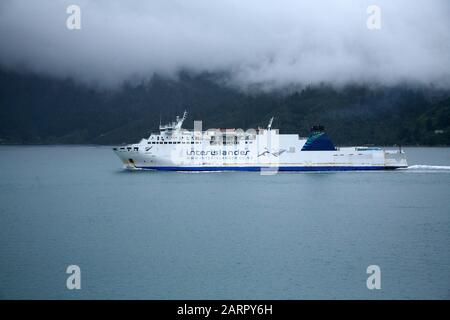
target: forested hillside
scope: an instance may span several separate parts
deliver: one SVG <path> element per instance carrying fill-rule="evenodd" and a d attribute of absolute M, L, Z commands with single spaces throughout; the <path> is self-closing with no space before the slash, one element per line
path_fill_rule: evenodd
<path fill-rule="evenodd" d="M 203 120 L 204 128 L 217 127 L 247 128 L 266 125 L 271 116 L 275 116 L 274 127 L 280 127 L 281 132 L 307 135 L 310 127 L 315 124 L 323 124 L 337 145 L 364 144 L 391 145 L 450 145 L 450 93 L 436 90 L 412 88 L 399 86 L 390 88 L 353 86 L 337 89 L 324 85 L 283 92 L 245 92 L 222 84 L 219 75 L 206 75 L 194 76 L 184 73 L 176 80 L 155 77 L 150 81 L 140 84 L 126 84 L 119 89 L 90 88 L 67 80 L 61 80 L 35 75 L 27 75 L 2 71 L 0 75 L 0 143 L 7 144 L 116 144 L 138 141 L 157 129 L 161 117 L 164 122 L 171 120 L 185 109 L 189 112 L 186 127 L 192 127 L 194 120 Z"/>

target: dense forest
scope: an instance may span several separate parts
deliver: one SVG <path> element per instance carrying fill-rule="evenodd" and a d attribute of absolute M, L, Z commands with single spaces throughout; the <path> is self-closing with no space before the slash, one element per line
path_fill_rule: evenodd
<path fill-rule="evenodd" d="M 407 86 L 388 87 L 355 85 L 337 89 L 327 85 L 306 87 L 297 90 L 264 92 L 258 91 L 243 91 L 224 84 L 220 75 L 209 74 L 193 75 L 182 73 L 177 80 L 157 77 L 139 84 L 124 84 L 121 88 L 113 89 L 95 88 L 79 84 L 69 80 L 61 80 L 38 75 L 0 71 L 0 144 L 119 144 L 138 141 L 157 129 L 161 118 L 163 122 L 171 121 L 186 108 L 190 114 L 184 125 L 191 128 L 194 120 L 203 120 L 203 128 L 221 128 L 225 127 L 246 129 L 266 125 L 271 117 L 275 117 L 274 125 L 283 133 L 297 133 L 303 136 L 307 135 L 310 127 L 316 124 L 323 124 L 336 145 L 367 144 L 388 145 L 450 145 L 450 92 L 427 88 L 411 88 Z"/>

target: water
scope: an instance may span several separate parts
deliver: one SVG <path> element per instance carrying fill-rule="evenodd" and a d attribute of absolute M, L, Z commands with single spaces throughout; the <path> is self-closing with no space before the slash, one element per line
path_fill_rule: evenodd
<path fill-rule="evenodd" d="M 108 147 L 0 147 L 0 298 L 15 299 L 112 299 L 363 299 L 450 299 L 450 148 L 407 148 L 409 163 L 418 167 L 390 172 L 286 173 L 270 176 L 242 172 L 234 173 L 129 172 L 121 170 L 120 163 Z M 72 264 L 80 265 L 82 290 L 66 290 L 66 267 Z M 368 290 L 366 286 L 366 267 L 373 264 L 381 267 L 381 290 Z"/>

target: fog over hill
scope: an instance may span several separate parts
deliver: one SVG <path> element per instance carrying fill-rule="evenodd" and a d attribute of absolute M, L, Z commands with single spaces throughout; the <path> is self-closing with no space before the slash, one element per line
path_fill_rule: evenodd
<path fill-rule="evenodd" d="M 316 85 L 324 82 L 336 86 L 362 82 L 389 85 L 405 83 L 450 88 L 450 2 L 446 0 L 432 0 L 424 2 L 401 0 L 377 0 L 376 4 L 380 10 L 380 30 L 367 29 L 368 8 L 374 1 L 294 0 L 217 0 L 154 0 L 150 1 L 132 0 L 58 0 L 7 0 L 0 3 L 0 64 L 9 68 L 31 71 L 102 86 L 120 86 L 124 80 L 137 81 L 151 78 L 154 74 L 174 78 L 183 70 L 195 73 L 229 73 L 229 85 L 269 89 L 295 85 Z M 66 7 L 76 3 L 81 9 L 81 30 L 66 29 Z"/>
<path fill-rule="evenodd" d="M 275 116 L 275 124 L 284 132 L 295 132 L 306 136 L 309 126 L 319 123 L 325 125 L 338 144 L 450 144 L 450 18 L 450 2 L 443 0 L 420 2 L 380 0 L 376 4 L 380 10 L 380 29 L 371 30 L 367 26 L 372 1 L 225 0 L 221 1 L 193 0 L 185 1 L 168 0 L 141 1 L 100 0 L 94 1 L 6 0 L 0 2 L 0 143 L 90 143 L 111 144 L 136 141 L 158 128 L 160 114 L 167 122 L 186 108 L 191 113 L 186 125 L 203 118 L 205 127 L 239 127 L 244 129 L 266 124 L 270 116 Z M 67 6 L 77 4 L 81 10 L 81 30 L 69 30 L 66 26 Z"/>
<path fill-rule="evenodd" d="M 280 128 L 281 132 L 307 135 L 310 127 L 315 124 L 324 124 L 338 145 L 358 144 L 450 145 L 450 93 L 447 91 L 405 87 L 406 86 L 384 87 L 350 86 L 338 89 L 323 84 L 289 92 L 249 93 L 218 84 L 216 74 L 193 75 L 182 73 L 177 81 L 158 77 L 142 84 L 125 85 L 119 89 L 109 90 L 100 90 L 81 85 L 69 80 L 64 81 L 35 75 L 0 72 L 0 143 L 82 143 L 115 144 L 138 141 L 157 129 L 161 115 L 163 122 L 171 120 L 186 109 L 190 112 L 185 126 L 192 127 L 194 120 L 203 120 L 204 128 L 226 127 L 247 129 L 266 125 L 271 116 L 275 116 L 274 126 Z"/>

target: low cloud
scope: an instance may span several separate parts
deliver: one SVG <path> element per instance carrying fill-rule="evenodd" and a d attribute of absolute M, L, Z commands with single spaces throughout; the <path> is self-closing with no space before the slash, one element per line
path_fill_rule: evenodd
<path fill-rule="evenodd" d="M 157 0 L 148 1 L 126 0 L 80 0 L 64 1 L 42 0 L 2 0 L 0 4 L 0 65 L 4 68 L 41 73 L 64 78 L 69 77 L 81 82 L 112 87 L 131 79 L 149 79 L 155 74 L 175 78 L 180 71 L 185 70 L 195 73 L 214 72 L 227 74 L 229 84 L 242 87 L 279 88 L 288 86 L 327 83 L 338 86 L 350 83 L 373 83 L 387 85 L 402 83 L 450 88 L 450 2 L 443 0 L 420 1 L 386 0 L 373 2 L 352 0 L 346 1 L 250 0 L 189 0 L 185 1 Z M 81 7 L 81 30 L 67 30 L 66 25 L 66 9 L 71 3 Z M 381 8 L 381 30 L 369 30 L 366 25 L 368 6 L 374 4 Z"/>

